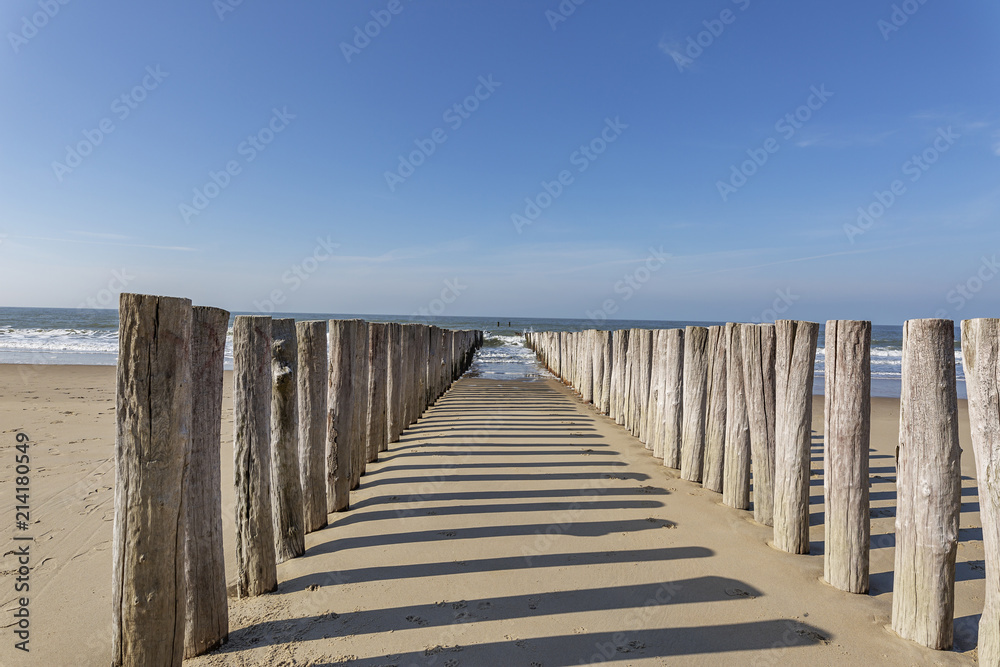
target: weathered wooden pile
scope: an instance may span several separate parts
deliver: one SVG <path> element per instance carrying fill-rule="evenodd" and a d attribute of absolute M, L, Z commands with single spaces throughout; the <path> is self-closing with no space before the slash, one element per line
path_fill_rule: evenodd
<path fill-rule="evenodd" d="M 366 467 L 464 373 L 483 340 L 482 331 L 457 331 L 419 324 L 374 323 L 361 320 L 299 321 L 261 316 L 237 316 L 233 327 L 237 594 L 244 598 L 276 590 L 276 563 L 304 554 L 304 534 L 326 526 L 328 513 L 349 509 L 349 491 L 357 487 Z M 195 307 L 186 299 L 122 293 L 120 301 L 120 349 L 118 363 L 113 598 L 113 665 L 174 665 L 215 648 L 228 638 L 228 609 L 223 551 L 220 452 L 223 368 L 229 313 L 216 308 Z"/>
<path fill-rule="evenodd" d="M 825 434 L 812 436 L 812 395 L 819 324 L 780 320 L 774 324 L 744 324 L 676 329 L 528 333 L 527 342 L 545 365 L 598 410 L 626 428 L 680 477 L 722 494 L 723 503 L 736 509 L 750 509 L 752 488 L 754 520 L 773 528 L 773 547 L 800 555 L 809 552 L 809 481 L 812 440 L 822 437 L 825 510 L 824 574 L 826 582 L 847 592 L 863 594 L 868 592 L 870 535 L 869 484 L 871 322 L 828 321 L 825 334 Z M 911 320 L 904 325 L 899 447 L 897 451 L 897 507 L 892 627 L 903 637 L 935 649 L 949 649 L 953 641 L 954 588 L 960 505 L 960 454 L 958 435 L 954 322 L 939 320 Z M 1000 664 L 1000 500 L 1000 319 L 979 319 L 962 323 L 962 342 L 986 556 L 986 599 L 979 632 L 980 664 Z"/>

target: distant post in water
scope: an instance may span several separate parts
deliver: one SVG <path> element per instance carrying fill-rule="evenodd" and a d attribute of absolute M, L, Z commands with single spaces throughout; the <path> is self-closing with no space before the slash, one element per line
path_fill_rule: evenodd
<path fill-rule="evenodd" d="M 774 486 L 774 547 L 793 554 L 807 554 L 809 550 L 809 492 L 814 368 L 819 327 L 818 323 L 786 320 L 775 322 L 777 340 L 776 371 L 775 481 Z"/>
<path fill-rule="evenodd" d="M 267 316 L 236 316 L 234 324 L 234 395 L 234 472 L 236 492 L 236 515 L 237 597 L 244 598 L 255 596 L 275 590 L 277 586 L 276 559 L 273 527 L 270 480 L 271 460 L 270 442 L 271 379 L 271 318 Z"/>
<path fill-rule="evenodd" d="M 685 346 L 683 329 L 668 329 L 666 333 L 666 352 L 663 361 L 665 376 L 664 386 L 663 463 L 667 467 L 679 470 L 682 450 L 684 383 L 683 385 Z"/>
<path fill-rule="evenodd" d="M 775 473 L 775 403 L 776 397 L 775 366 L 776 344 L 774 324 L 742 325 L 744 381 L 750 435 L 753 476 L 753 500 L 754 518 L 759 524 L 773 526 L 774 500 L 773 486 Z"/>
<path fill-rule="evenodd" d="M 298 436 L 300 472 L 300 481 L 302 489 L 305 533 L 310 533 L 327 525 L 326 465 L 327 423 L 328 418 L 327 393 L 328 356 L 327 351 L 327 321 L 296 322 L 298 358 Z"/>
<path fill-rule="evenodd" d="M 683 429 L 681 471 L 681 477 L 687 481 L 702 482 L 705 436 L 705 422 L 708 362 L 708 328 L 688 325 L 685 330 L 683 376 Z"/>
<path fill-rule="evenodd" d="M 825 342 L 824 479 L 825 523 L 824 578 L 832 586 L 851 593 L 867 593 L 869 588 L 870 510 L 869 503 L 869 462 L 871 402 L 870 395 L 870 363 L 871 323 L 866 321 L 831 321 L 826 323 Z"/>
<path fill-rule="evenodd" d="M 1000 563 L 1000 406 L 997 401 L 1000 390 L 1000 319 L 975 319 L 963 321 L 961 334 L 973 447 L 975 454 L 986 567 L 986 590 L 984 607 L 979 626 L 978 660 L 981 665 L 1000 665 L 1000 579 L 997 574 Z"/>
<path fill-rule="evenodd" d="M 119 352 L 116 389 L 115 490 L 115 513 L 113 543 L 113 666 L 182 665 L 185 632 L 184 541 L 182 517 L 185 467 L 191 450 L 192 402 L 191 360 L 192 309 L 190 300 L 122 293 L 120 299 Z"/>
<path fill-rule="evenodd" d="M 750 470 L 751 466 L 750 433 L 744 384 L 743 356 L 742 351 L 742 324 L 728 323 L 725 330 L 727 345 L 727 360 L 726 390 L 727 410 L 724 467 L 723 504 L 736 509 L 747 510 L 750 506 Z"/>
<path fill-rule="evenodd" d="M 703 479 L 703 488 L 719 493 L 723 492 L 723 482 L 727 409 L 727 343 L 725 326 L 711 326 L 709 330 L 709 376 L 706 417 L 705 456 Z"/>
<path fill-rule="evenodd" d="M 193 307 L 191 346 L 192 414 L 191 453 L 184 485 L 184 539 L 186 618 L 184 658 L 192 658 L 212 650 L 228 639 L 228 608 L 223 544 L 220 453 L 221 447 L 221 419 L 224 382 L 224 359 L 229 313 L 221 308 Z"/>
<path fill-rule="evenodd" d="M 909 320 L 904 324 L 899 445 L 897 452 L 897 503 L 895 565 L 892 616 L 892 627 L 901 636 L 934 649 L 950 649 L 953 641 L 955 564 L 960 510 L 960 451 L 959 447 L 953 321 L 940 319 Z"/>

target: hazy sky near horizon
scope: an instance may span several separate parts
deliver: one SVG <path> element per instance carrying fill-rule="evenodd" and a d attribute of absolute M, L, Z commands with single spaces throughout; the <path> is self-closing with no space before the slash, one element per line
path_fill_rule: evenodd
<path fill-rule="evenodd" d="M 0 112 L 0 306 L 110 305 L 106 295 L 119 290 L 190 297 L 197 303 L 244 311 L 322 312 L 719 320 L 854 318 L 895 324 L 911 317 L 1000 317 L 1000 4 L 986 0 L 848 0 L 838 3 L 719 0 L 695 3 L 528 0 L 447 2 L 385 0 L 324 3 L 187 0 L 162 4 L 10 0 L 0 10 L 3 99 Z"/>

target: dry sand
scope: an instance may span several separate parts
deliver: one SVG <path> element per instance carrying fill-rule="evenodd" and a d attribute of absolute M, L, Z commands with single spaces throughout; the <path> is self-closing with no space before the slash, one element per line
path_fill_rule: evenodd
<path fill-rule="evenodd" d="M 462 379 L 370 469 L 352 498 L 352 511 L 332 516 L 332 525 L 307 537 L 307 556 L 279 566 L 279 592 L 250 601 L 231 600 L 231 639 L 219 652 L 190 662 L 194 665 L 536 665 L 551 667 L 604 661 L 632 665 L 689 664 L 972 664 L 983 595 L 983 554 L 967 416 L 962 402 L 963 508 L 957 571 L 956 652 L 934 652 L 901 639 L 885 629 L 891 613 L 894 452 L 898 425 L 898 400 L 876 399 L 873 406 L 872 501 L 873 510 L 872 595 L 855 597 L 822 584 L 822 397 L 816 398 L 812 556 L 791 556 L 768 547 L 770 530 L 751 521 L 751 514 L 721 506 L 720 496 L 678 479 L 635 440 L 556 381 L 508 382 Z M 15 432 L 31 436 L 33 569 L 31 576 L 31 654 L 13 650 L 14 562 L 10 553 L 2 558 L 0 660 L 1 665 L 107 665 L 110 660 L 111 539 L 113 516 L 114 367 L 0 366 L 0 514 L 11 527 L 4 531 L 4 553 L 13 550 Z M 228 577 L 233 577 L 231 377 L 227 373 L 222 452 Z"/>

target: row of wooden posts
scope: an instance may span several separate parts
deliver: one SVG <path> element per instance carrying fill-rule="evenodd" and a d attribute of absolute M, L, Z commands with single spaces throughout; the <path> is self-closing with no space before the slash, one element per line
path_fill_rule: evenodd
<path fill-rule="evenodd" d="M 349 509 L 349 491 L 358 487 L 367 463 L 375 461 L 469 366 L 483 339 L 482 331 L 457 331 L 419 324 L 376 323 L 359 320 L 297 321 L 266 316 L 237 316 L 233 327 L 234 377 L 233 406 L 237 596 L 249 598 L 277 588 L 276 563 L 304 554 L 304 534 L 326 526 L 328 513 Z M 131 294 L 121 294 L 118 361 L 113 593 L 113 665 L 132 666 L 180 665 L 182 660 L 210 651 L 228 639 L 228 609 L 223 549 L 220 453 L 224 356 L 230 313 L 213 307 L 193 307 L 188 299 Z"/>
<path fill-rule="evenodd" d="M 582 399 L 629 430 L 668 467 L 678 469 L 681 477 L 721 494 L 724 505 L 743 510 L 750 509 L 752 479 L 754 520 L 773 528 L 773 547 L 796 555 L 809 552 L 809 500 L 814 368 L 819 324 L 787 320 L 769 324 L 744 324 L 676 329 L 528 333 L 527 342 L 547 368 L 580 393 Z M 956 382 L 955 329 L 952 320 L 910 320 L 904 325 L 899 445 L 897 451 L 895 554 L 892 627 L 901 636 L 935 649 L 949 649 L 953 642 L 955 563 L 958 539 L 961 481 Z M 825 504 L 824 578 L 830 585 L 852 593 L 868 592 L 870 535 L 869 486 L 871 323 L 864 321 L 828 321 L 825 333 L 825 404 L 823 446 L 823 484 Z M 1000 664 L 1000 445 L 1000 319 L 963 321 L 961 337 L 978 483 L 986 565 L 986 599 L 979 632 L 979 664 Z"/>

